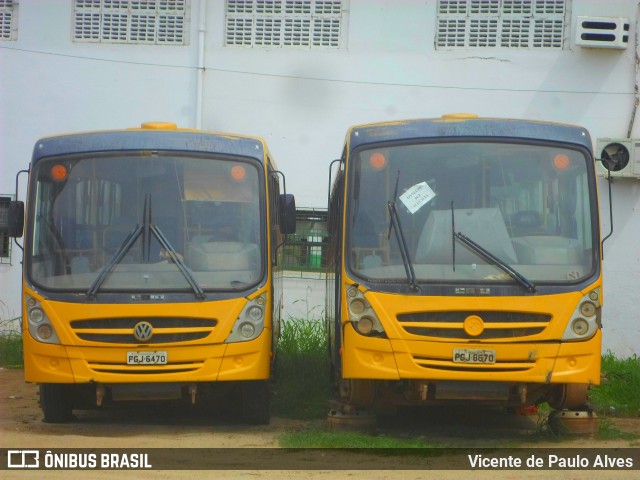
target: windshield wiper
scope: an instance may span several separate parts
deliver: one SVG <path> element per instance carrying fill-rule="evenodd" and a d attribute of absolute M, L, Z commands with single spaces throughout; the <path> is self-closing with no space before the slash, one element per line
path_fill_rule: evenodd
<path fill-rule="evenodd" d="M 405 236 L 400 221 L 399 215 L 397 211 L 395 200 L 397 196 L 400 172 L 398 171 L 393 199 L 387 203 L 390 219 L 388 237 L 390 237 L 392 227 L 395 233 L 404 267 L 410 288 L 415 291 L 420 291 L 420 287 L 418 285 L 413 265 L 410 258 L 410 254 L 407 245 Z"/>
<path fill-rule="evenodd" d="M 142 234 L 143 237 L 143 256 L 145 261 L 149 261 L 151 234 L 153 234 L 183 275 L 193 290 L 197 298 L 203 300 L 205 296 L 204 292 L 175 250 L 158 227 L 151 222 L 151 197 L 148 193 L 145 197 L 143 220 L 143 224 L 138 224 L 125 239 L 109 262 L 101 272 L 86 293 L 89 298 L 95 298 L 99 289 L 116 265 L 119 264 L 124 257 Z"/>
<path fill-rule="evenodd" d="M 158 227 L 152 224 L 150 230 L 158 240 L 163 248 L 164 248 L 172 260 L 181 272 L 193 290 L 198 299 L 205 299 L 205 295 L 203 290 L 197 282 L 192 274 L 186 266 L 183 261 Z"/>
<path fill-rule="evenodd" d="M 486 261 L 498 267 L 519 283 L 530 293 L 534 293 L 536 290 L 536 286 L 521 274 L 514 269 L 508 264 L 497 257 L 462 233 L 453 231 L 454 243 L 456 239 L 468 247 Z"/>
<path fill-rule="evenodd" d="M 87 291 L 86 294 L 89 298 L 93 299 L 101 286 L 113 269 L 124 257 L 135 243 L 142 233 L 143 231 L 143 226 L 138 224 L 134 228 L 124 240 L 107 265 L 102 270 L 96 279 Z"/>

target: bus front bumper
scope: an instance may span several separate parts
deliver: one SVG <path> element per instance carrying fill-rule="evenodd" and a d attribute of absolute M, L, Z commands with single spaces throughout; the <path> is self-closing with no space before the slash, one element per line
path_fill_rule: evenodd
<path fill-rule="evenodd" d="M 576 383 L 596 385 L 600 384 L 601 330 L 589 340 L 581 342 L 527 343 L 462 343 L 373 338 L 360 335 L 348 323 L 344 329 L 343 378 L 393 380 L 413 379 L 426 380 L 491 381 L 521 383 Z M 470 350 L 487 350 L 495 352 L 495 363 L 462 363 L 453 361 L 455 349 Z"/>
<path fill-rule="evenodd" d="M 269 378 L 271 357 L 270 338 L 270 330 L 266 329 L 261 336 L 252 341 L 225 344 L 177 346 L 168 346 L 88 347 L 55 345 L 39 343 L 26 334 L 24 338 L 25 346 L 25 381 L 35 383 L 88 383 L 93 382 L 107 384 L 130 383 L 173 382 L 181 383 L 250 380 L 263 380 Z M 126 363 L 129 352 L 166 352 L 167 363 L 162 365 L 131 365 Z"/>

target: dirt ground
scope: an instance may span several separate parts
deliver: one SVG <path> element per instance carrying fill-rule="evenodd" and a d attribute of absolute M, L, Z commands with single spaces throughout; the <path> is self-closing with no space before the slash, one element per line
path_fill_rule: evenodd
<path fill-rule="evenodd" d="M 0 449 L 88 448 L 167 449 L 183 448 L 217 449 L 244 449 L 251 454 L 270 451 L 263 448 L 279 449 L 279 438 L 284 432 L 323 427 L 324 423 L 275 418 L 266 426 L 244 426 L 234 415 L 233 409 L 178 409 L 175 405 L 139 406 L 76 413 L 76 421 L 68 424 L 44 424 L 38 404 L 37 386 L 24 383 L 22 370 L 0 369 Z M 393 470 L 397 463 L 405 461 L 402 457 L 379 457 L 374 454 L 355 456 L 354 470 L 334 469 L 326 458 L 317 458 L 310 454 L 304 458 L 303 469 L 297 462 L 292 469 L 285 465 L 283 470 L 212 470 L 200 471 L 186 470 L 116 471 L 46 471 L 47 480 L 96 478 L 105 479 L 171 479 L 188 480 L 192 478 L 241 479 L 258 477 L 270 479 L 291 479 L 300 477 L 379 480 L 394 479 L 412 480 L 430 478 L 451 479 L 472 477 L 479 480 L 552 478 L 580 480 L 585 479 L 616 479 L 639 478 L 637 466 L 635 471 L 607 470 L 561 470 L 547 471 L 525 470 L 435 470 L 413 467 L 407 458 L 406 470 Z M 407 413 L 380 419 L 376 430 L 378 434 L 398 436 L 419 437 L 441 445 L 469 448 L 504 446 L 559 449 L 570 448 L 640 448 L 640 440 L 597 440 L 588 436 L 564 438 L 560 440 L 540 438 L 537 416 L 515 416 L 493 411 L 475 411 L 467 410 L 438 410 L 433 413 Z M 640 418 L 610 418 L 606 420 L 617 430 L 640 435 Z M 4 479 L 42 478 L 45 472 L 6 470 L 1 473 Z"/>

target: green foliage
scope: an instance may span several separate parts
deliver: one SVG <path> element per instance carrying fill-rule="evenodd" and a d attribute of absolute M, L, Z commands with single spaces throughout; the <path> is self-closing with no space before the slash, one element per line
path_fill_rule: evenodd
<path fill-rule="evenodd" d="M 595 387 L 590 390 L 590 401 L 596 411 L 608 414 L 614 414 L 618 416 L 640 416 L 640 358 L 636 355 L 622 359 L 615 357 L 611 352 L 607 352 L 602 358 L 602 382 L 600 386 Z"/>
<path fill-rule="evenodd" d="M 319 320 L 295 319 L 290 318 L 282 324 L 281 333 L 276 360 L 275 378 L 276 378 L 273 402 L 273 413 L 283 417 L 308 419 L 325 417 L 328 411 L 327 403 L 329 388 L 329 369 L 327 355 L 327 340 L 323 321 Z"/>

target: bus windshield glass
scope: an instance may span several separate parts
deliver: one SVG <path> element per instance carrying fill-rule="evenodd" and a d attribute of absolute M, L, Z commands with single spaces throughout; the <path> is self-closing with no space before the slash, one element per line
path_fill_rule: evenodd
<path fill-rule="evenodd" d="M 592 162 L 585 151 L 546 144 L 461 142 L 385 145 L 355 151 L 350 164 L 350 192 L 348 196 L 347 253 L 350 270 L 357 276 L 370 281 L 385 283 L 519 283 L 532 292 L 536 283 L 561 284 L 578 282 L 593 274 L 597 267 L 594 240 L 596 226 L 595 187 L 590 180 L 586 162 Z"/>
<path fill-rule="evenodd" d="M 264 228 L 260 220 L 264 215 L 263 188 L 258 161 L 249 159 L 181 154 L 174 152 L 142 152 L 137 154 L 60 157 L 40 161 L 34 166 L 35 198 L 31 205 L 29 234 L 31 238 L 27 267 L 29 280 L 45 289 L 81 292 L 95 290 L 106 292 L 229 290 L 245 289 L 259 282 L 265 271 L 263 254 Z"/>

